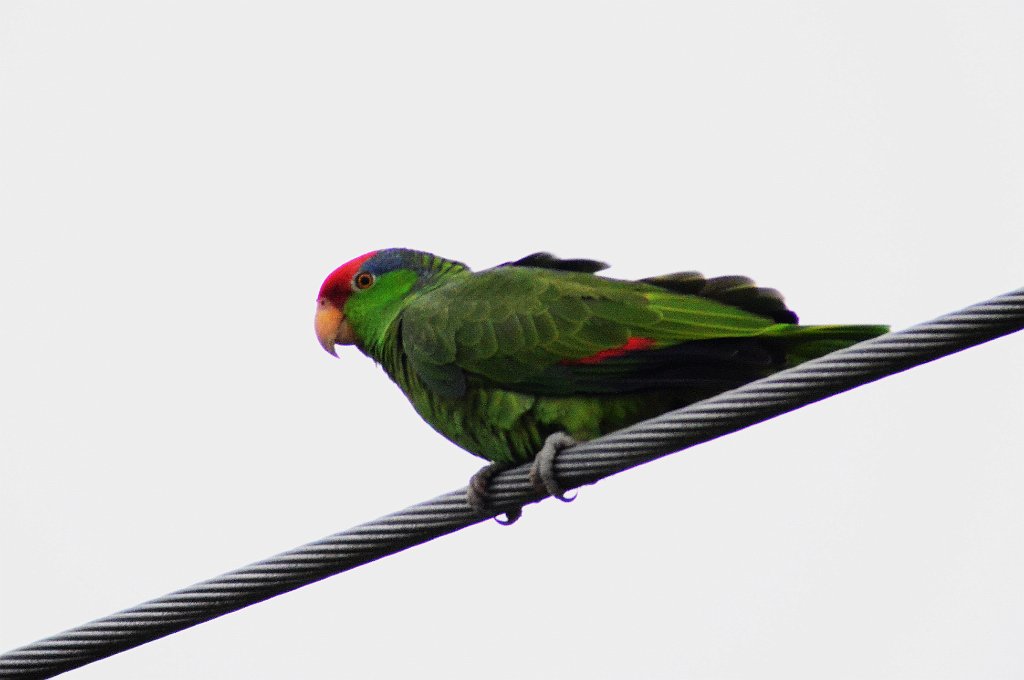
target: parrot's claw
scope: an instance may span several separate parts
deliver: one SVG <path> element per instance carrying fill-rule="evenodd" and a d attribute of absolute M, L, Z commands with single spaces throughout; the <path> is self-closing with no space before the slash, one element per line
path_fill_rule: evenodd
<path fill-rule="evenodd" d="M 533 465 L 530 470 L 530 479 L 531 483 L 538 493 L 549 495 L 564 502 L 570 502 L 575 499 L 577 495 L 567 496 L 557 479 L 554 468 L 554 463 L 558 453 L 563 449 L 576 445 L 578 441 L 564 432 L 556 432 L 547 437 L 543 446 L 536 456 Z"/>
<path fill-rule="evenodd" d="M 529 474 L 530 482 L 537 493 L 546 496 L 550 495 L 564 502 L 571 502 L 576 496 L 567 496 L 557 479 L 554 468 L 555 459 L 561 450 L 577 444 L 577 440 L 564 432 L 557 432 L 549 435 L 535 458 Z M 469 480 L 467 495 L 467 501 L 478 515 L 490 515 L 493 510 L 490 505 L 489 490 L 492 479 L 501 472 L 513 468 L 514 464 L 494 462 L 480 469 Z M 516 508 L 505 512 L 505 518 L 495 517 L 495 521 L 503 525 L 511 525 L 522 516 L 522 508 Z"/>
<path fill-rule="evenodd" d="M 471 478 L 468 485 L 467 501 L 478 515 L 490 515 L 489 489 L 490 483 L 495 475 L 514 466 L 504 463 L 492 463 L 477 471 Z M 505 520 L 495 516 L 495 522 L 504 525 L 510 525 L 517 521 L 522 515 L 522 507 L 505 512 Z"/>

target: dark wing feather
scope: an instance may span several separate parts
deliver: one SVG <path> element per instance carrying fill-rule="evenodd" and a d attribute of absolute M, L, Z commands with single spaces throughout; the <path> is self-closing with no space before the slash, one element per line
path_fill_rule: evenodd
<path fill-rule="evenodd" d="M 735 275 L 716 277 L 707 279 L 697 272 L 690 271 L 646 278 L 639 281 L 683 294 L 696 295 L 716 300 L 741 309 L 770 318 L 779 323 L 798 324 L 798 316 L 786 307 L 783 296 L 775 289 L 758 287 L 749 277 Z"/>
<path fill-rule="evenodd" d="M 607 269 L 609 265 L 600 261 L 585 259 L 560 259 L 548 252 L 538 252 L 526 256 L 518 260 L 499 265 L 499 267 L 526 267 L 587 273 L 594 273 Z"/>
<path fill-rule="evenodd" d="M 692 341 L 664 348 L 637 352 L 585 366 L 565 366 L 565 379 L 575 392 L 586 394 L 621 393 L 678 388 L 713 388 L 719 391 L 732 388 L 763 376 L 767 373 L 784 365 L 785 354 L 761 338 L 725 338 L 715 340 Z"/>

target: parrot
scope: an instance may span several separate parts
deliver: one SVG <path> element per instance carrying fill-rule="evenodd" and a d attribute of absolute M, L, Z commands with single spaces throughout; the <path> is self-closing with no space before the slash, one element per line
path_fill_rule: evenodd
<path fill-rule="evenodd" d="M 324 280 L 317 296 L 314 328 L 320 346 L 337 358 L 337 345 L 352 345 L 380 365 L 425 422 L 455 445 L 490 462 L 470 480 L 468 501 L 480 513 L 487 511 L 487 485 L 500 470 L 533 461 L 530 478 L 539 493 L 568 501 L 554 473 L 554 458 L 561 449 L 690 404 L 786 368 L 887 332 L 886 325 L 802 325 L 776 289 L 758 287 L 746 276 L 705 277 L 694 270 L 626 281 L 597 274 L 609 266 L 590 259 L 562 259 L 542 251 L 476 273 L 463 263 L 426 252 L 404 248 L 386 248 L 365 253 L 333 270 Z M 509 524 L 521 514 L 520 510 L 505 513 Z"/>

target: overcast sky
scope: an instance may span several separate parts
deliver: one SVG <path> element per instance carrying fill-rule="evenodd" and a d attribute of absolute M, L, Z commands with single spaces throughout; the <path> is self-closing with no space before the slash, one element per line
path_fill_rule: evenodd
<path fill-rule="evenodd" d="M 328 271 L 364 251 L 393 245 L 425 249 L 483 268 L 538 250 L 613 262 L 612 276 L 637 277 L 697 268 L 709 275 L 746 274 L 780 290 L 807 323 L 889 323 L 899 328 L 1024 285 L 1024 3 L 1018 2 L 426 2 L 69 2 L 4 0 L 0 13 L 0 650 L 23 644 L 461 486 L 481 462 L 432 433 L 378 368 L 353 349 L 330 358 L 311 331 L 315 292 Z M 532 505 L 514 528 L 487 523 L 73 672 L 74 678 L 821 678 L 1012 678 L 1024 673 L 1024 336 L 1010 336 L 585 488 L 576 503 Z"/>

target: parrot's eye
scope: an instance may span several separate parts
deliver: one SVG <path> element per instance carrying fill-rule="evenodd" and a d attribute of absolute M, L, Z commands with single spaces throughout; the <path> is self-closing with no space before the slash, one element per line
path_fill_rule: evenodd
<path fill-rule="evenodd" d="M 353 281 L 356 288 L 361 289 L 366 289 L 373 285 L 375 279 L 372 273 L 366 272 L 362 272 L 357 274 Z"/>

